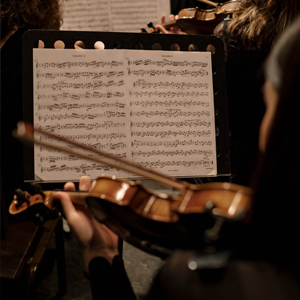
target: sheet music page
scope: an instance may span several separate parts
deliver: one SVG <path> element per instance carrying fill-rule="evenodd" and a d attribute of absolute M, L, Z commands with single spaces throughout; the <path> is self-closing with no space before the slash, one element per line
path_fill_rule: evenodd
<path fill-rule="evenodd" d="M 171 176 L 186 177 L 217 175 L 214 110 L 211 58 L 211 52 L 194 52 L 131 50 L 98 50 L 88 49 L 84 50 L 66 49 L 33 49 L 34 103 L 34 125 L 43 129 L 69 138 L 91 147 L 102 150 Z M 85 160 L 41 146 L 35 146 L 35 174 L 37 180 L 51 181 L 62 180 L 76 180 L 84 174 L 95 178 L 104 174 L 127 178 L 133 178 L 132 174 L 127 174 L 104 165 Z"/>
<path fill-rule="evenodd" d="M 168 16 L 170 13 L 170 1 L 166 0 L 147 1 L 145 0 L 69 0 L 64 5 L 63 21 L 62 30 L 74 30 L 97 31 L 128 32 L 139 32 L 141 28 L 149 29 L 146 23 L 160 24 L 162 15 Z"/>

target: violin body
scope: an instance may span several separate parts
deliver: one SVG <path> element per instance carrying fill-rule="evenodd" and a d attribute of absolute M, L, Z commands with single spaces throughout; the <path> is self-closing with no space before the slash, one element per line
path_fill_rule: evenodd
<path fill-rule="evenodd" d="M 215 27 L 227 17 L 227 15 L 237 12 L 240 8 L 240 1 L 233 0 L 223 3 L 218 3 L 220 4 L 212 3 L 209 4 L 215 4 L 215 8 L 209 9 L 201 9 L 197 7 L 193 8 L 186 8 L 179 11 L 177 20 L 161 24 L 164 28 L 169 29 L 174 26 L 178 26 L 181 30 L 189 34 L 204 35 L 209 35 L 213 34 Z M 152 27 L 147 33 L 153 33 L 157 32 L 152 24 Z M 198 0 L 206 3 L 208 3 L 204 1 Z"/>
<path fill-rule="evenodd" d="M 199 185 L 187 184 L 185 188 L 175 195 L 171 195 L 148 190 L 137 181 L 131 181 L 124 179 L 103 175 L 96 179 L 94 187 L 88 192 L 67 191 L 75 204 L 83 205 L 87 204 L 93 214 L 98 221 L 105 224 L 121 238 L 147 252 L 160 256 L 168 255 L 171 250 L 178 248 L 199 249 L 203 246 L 205 232 L 214 226 L 216 219 L 220 220 L 224 223 L 243 220 L 251 205 L 252 192 L 250 188 L 228 183 L 210 183 Z M 33 208 L 43 202 L 50 212 L 56 207 L 55 191 L 46 191 L 41 194 L 32 196 L 27 193 L 28 201 L 19 202 L 15 198 L 9 209 L 10 213 L 15 215 L 23 213 L 26 209 Z"/>
<path fill-rule="evenodd" d="M 240 0 L 231 0 L 226 2 L 217 4 L 215 12 L 216 15 L 221 14 L 226 15 L 238 12 L 240 8 Z"/>
<path fill-rule="evenodd" d="M 176 21 L 176 25 L 182 30 L 190 34 L 207 35 L 211 35 L 214 29 L 225 17 L 221 14 L 216 14 L 214 9 L 209 9 L 205 10 L 197 7 L 195 8 L 187 8 L 180 11 L 178 15 L 178 19 Z"/>

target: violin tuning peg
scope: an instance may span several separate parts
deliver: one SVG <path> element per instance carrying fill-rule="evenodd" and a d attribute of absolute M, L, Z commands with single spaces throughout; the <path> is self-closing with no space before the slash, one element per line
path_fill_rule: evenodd
<path fill-rule="evenodd" d="M 146 29 L 142 28 L 140 29 L 142 33 L 147 33 Z"/>
<path fill-rule="evenodd" d="M 33 188 L 35 194 L 41 194 L 44 198 L 45 196 L 43 192 L 43 190 L 40 184 L 36 183 L 33 183 L 31 184 Z"/>
<path fill-rule="evenodd" d="M 16 189 L 15 192 L 16 193 L 18 202 L 21 203 L 25 202 L 29 203 L 29 201 L 26 193 L 20 189 Z"/>
<path fill-rule="evenodd" d="M 146 25 L 150 28 L 156 29 L 155 28 L 152 22 L 150 22 Z"/>

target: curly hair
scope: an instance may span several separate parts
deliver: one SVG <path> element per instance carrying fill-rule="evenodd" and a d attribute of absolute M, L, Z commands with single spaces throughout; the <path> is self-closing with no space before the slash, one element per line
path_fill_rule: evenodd
<path fill-rule="evenodd" d="M 39 29 L 49 29 L 58 30 L 62 23 L 62 19 L 61 0 L 3 0 L 1 2 L 1 36 L 4 37 L 9 31 L 16 30 L 22 27 L 27 27 Z"/>
<path fill-rule="evenodd" d="M 246 0 L 241 2 L 240 9 L 234 16 L 232 21 L 228 29 L 228 32 L 235 37 L 240 44 L 247 48 L 254 48 L 259 49 L 263 48 L 268 52 L 272 47 L 272 46 L 285 29 L 295 18 L 300 12 L 300 1 L 296 0 Z"/>

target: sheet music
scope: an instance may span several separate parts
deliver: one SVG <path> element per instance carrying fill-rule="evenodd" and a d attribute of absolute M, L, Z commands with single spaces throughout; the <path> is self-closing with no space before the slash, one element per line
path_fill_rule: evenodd
<path fill-rule="evenodd" d="M 147 1 L 145 0 L 70 0 L 65 3 L 63 18 L 63 24 L 61 28 L 63 30 L 75 30 L 98 31 L 127 32 L 139 32 L 142 27 L 147 29 L 147 23 L 150 22 L 157 24 L 161 23 L 160 17 L 163 15 L 169 16 L 170 12 L 170 1 L 166 0 Z"/>
<path fill-rule="evenodd" d="M 217 175 L 214 112 L 211 57 L 210 52 L 192 52 L 133 50 L 98 50 L 88 49 L 84 50 L 66 49 L 33 49 L 34 103 L 34 126 L 62 135 L 94 148 L 107 151 L 117 156 L 172 176 L 187 177 L 212 176 Z M 133 176 L 104 165 L 84 160 L 40 146 L 35 146 L 35 177 L 46 181 L 65 180 L 76 180 L 84 174 L 95 178 L 103 173 L 126 178 Z"/>

